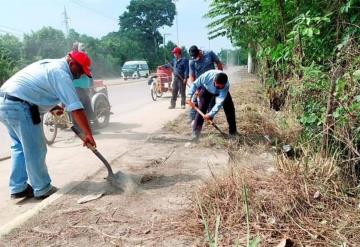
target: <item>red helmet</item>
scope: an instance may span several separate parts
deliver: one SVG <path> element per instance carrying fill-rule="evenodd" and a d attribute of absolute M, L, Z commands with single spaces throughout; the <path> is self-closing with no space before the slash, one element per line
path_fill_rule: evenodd
<path fill-rule="evenodd" d="M 90 69 L 91 64 L 91 60 L 87 54 L 88 53 L 86 53 L 82 51 L 78 51 L 74 50 L 69 53 L 69 56 L 79 64 L 82 68 L 84 72 L 88 77 L 92 78 L 92 75 Z"/>
<path fill-rule="evenodd" d="M 181 56 L 182 52 L 182 49 L 178 47 L 175 47 L 172 51 L 173 54 L 180 54 Z"/>

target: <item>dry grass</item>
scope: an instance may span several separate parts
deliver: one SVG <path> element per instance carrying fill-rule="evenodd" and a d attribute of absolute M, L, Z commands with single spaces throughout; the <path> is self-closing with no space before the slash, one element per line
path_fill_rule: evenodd
<path fill-rule="evenodd" d="M 236 242 L 244 246 L 247 234 L 246 213 L 244 205 L 244 187 L 248 193 L 248 199 L 250 230 L 251 237 L 260 236 L 261 240 L 261 246 L 274 246 L 284 238 L 290 238 L 299 246 L 341 246 L 345 243 L 349 246 L 356 246 L 360 241 L 359 231 L 360 227 L 360 215 L 358 211 L 358 202 L 354 198 L 342 196 L 340 192 L 332 190 L 318 181 L 310 179 L 300 173 L 275 173 L 267 175 L 252 168 L 244 168 L 240 169 L 237 167 L 232 170 L 228 177 L 218 178 L 208 182 L 198 193 L 205 218 L 201 216 L 199 203 L 194 199 L 193 207 L 184 217 L 184 230 L 195 239 L 203 239 L 204 233 L 204 220 L 209 226 L 210 232 L 214 232 L 216 217 L 220 216 L 219 246 L 234 246 Z"/>
<path fill-rule="evenodd" d="M 293 240 L 296 246 L 359 246 L 360 240 L 360 227 L 359 200 L 352 196 L 359 194 L 360 188 L 344 191 L 339 180 L 339 171 L 336 157 L 325 159 L 318 155 L 302 150 L 303 156 L 297 160 L 289 159 L 278 152 L 276 166 L 277 170 L 273 172 L 267 172 L 268 163 L 252 160 L 244 161 L 245 153 L 259 154 L 272 149 L 278 151 L 282 144 L 295 144 L 302 130 L 295 120 L 295 113 L 290 111 L 276 112 L 269 109 L 269 105 L 263 93 L 262 86 L 252 77 L 232 87 L 231 91 L 235 105 L 238 128 L 240 136 L 237 140 L 228 140 L 223 138 L 211 127 L 205 126 L 203 130 L 203 138 L 199 145 L 209 146 L 228 150 L 234 164 L 227 176 L 209 181 L 194 195 L 192 207 L 183 217 L 181 226 L 185 233 L 193 237 L 195 243 L 206 246 L 246 246 L 249 237 L 254 238 L 259 235 L 261 239 L 261 246 L 273 246 L 285 237 Z M 169 130 L 179 133 L 190 133 L 190 128 L 185 115 L 167 126 Z M 221 129 L 227 130 L 227 124 L 222 110 L 215 120 Z M 246 204 L 249 209 L 248 214 L 246 210 Z"/>

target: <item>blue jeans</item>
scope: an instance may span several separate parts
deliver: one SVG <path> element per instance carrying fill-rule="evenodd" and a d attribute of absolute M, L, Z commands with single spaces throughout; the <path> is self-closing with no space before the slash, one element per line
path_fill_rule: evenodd
<path fill-rule="evenodd" d="M 28 104 L 23 102 L 13 101 L 0 97 L 0 120 L 7 128 L 12 142 L 11 149 L 12 168 L 9 183 L 11 194 L 21 192 L 25 190 L 27 186 L 27 181 L 33 187 L 35 196 L 42 196 L 51 190 L 51 181 L 45 161 L 47 149 L 41 123 L 36 125 L 33 125 Z"/>

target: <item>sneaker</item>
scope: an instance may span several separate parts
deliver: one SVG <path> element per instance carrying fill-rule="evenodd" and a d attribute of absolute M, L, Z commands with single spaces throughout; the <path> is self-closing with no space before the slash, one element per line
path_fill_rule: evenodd
<path fill-rule="evenodd" d="M 171 105 L 167 108 L 170 109 L 174 109 L 176 107 Z"/>
<path fill-rule="evenodd" d="M 52 186 L 50 190 L 43 195 L 39 196 L 36 196 L 33 198 L 37 200 L 41 200 L 45 199 L 56 192 L 57 190 L 58 192 L 58 188 L 57 188 L 53 186 Z"/>
<path fill-rule="evenodd" d="M 185 105 L 181 105 L 181 109 L 185 109 Z"/>
<path fill-rule="evenodd" d="M 33 190 L 33 189 L 28 183 L 27 186 L 25 190 L 24 191 L 12 194 L 11 195 L 11 199 L 27 198 L 31 198 L 34 197 Z"/>

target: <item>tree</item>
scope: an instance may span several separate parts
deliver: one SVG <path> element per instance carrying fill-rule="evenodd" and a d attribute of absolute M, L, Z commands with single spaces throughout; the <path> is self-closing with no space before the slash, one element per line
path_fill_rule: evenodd
<path fill-rule="evenodd" d="M 237 46 L 245 47 L 249 46 L 249 50 L 256 53 L 255 60 L 260 77 L 265 84 L 266 93 L 269 97 L 270 107 L 280 111 L 286 100 L 290 101 L 286 105 L 293 108 L 298 115 L 296 120 L 304 127 L 303 140 L 310 140 L 315 143 L 314 150 L 318 151 L 321 141 L 323 141 L 323 150 L 327 154 L 341 153 L 342 165 L 351 163 L 354 157 L 359 157 L 358 150 L 360 141 L 359 122 L 353 121 L 360 118 L 359 104 L 360 84 L 353 78 L 357 73 L 360 64 L 359 60 L 360 52 L 359 42 L 360 32 L 360 14 L 358 10 L 360 0 L 323 0 L 315 1 L 293 0 L 212 0 L 210 10 L 207 15 L 211 20 L 209 37 L 226 36 Z"/>
<path fill-rule="evenodd" d="M 164 26 L 171 26 L 173 22 L 175 14 L 176 14 L 175 5 L 171 0 L 132 0 L 124 13 L 119 18 L 120 32 L 123 37 L 125 36 L 132 40 L 136 41 L 140 47 L 140 51 L 149 62 L 150 67 L 155 67 L 156 64 L 154 63 L 157 59 L 159 44 L 162 44 L 162 37 L 158 29 Z"/>
<path fill-rule="evenodd" d="M 18 38 L 14 36 L 6 34 L 7 35 L 0 35 L 0 85 L 5 81 L 16 71 L 22 66 L 22 44 Z"/>
<path fill-rule="evenodd" d="M 55 29 L 51 27 L 44 27 L 37 32 L 33 32 L 30 34 L 24 34 L 24 46 L 25 58 L 28 63 L 38 60 L 48 58 L 57 58 L 65 56 L 69 48 L 63 32 Z"/>
<path fill-rule="evenodd" d="M 70 48 L 74 42 L 79 42 L 80 40 L 80 33 L 76 32 L 74 29 L 70 29 L 67 37 L 67 43 L 69 47 Z"/>

